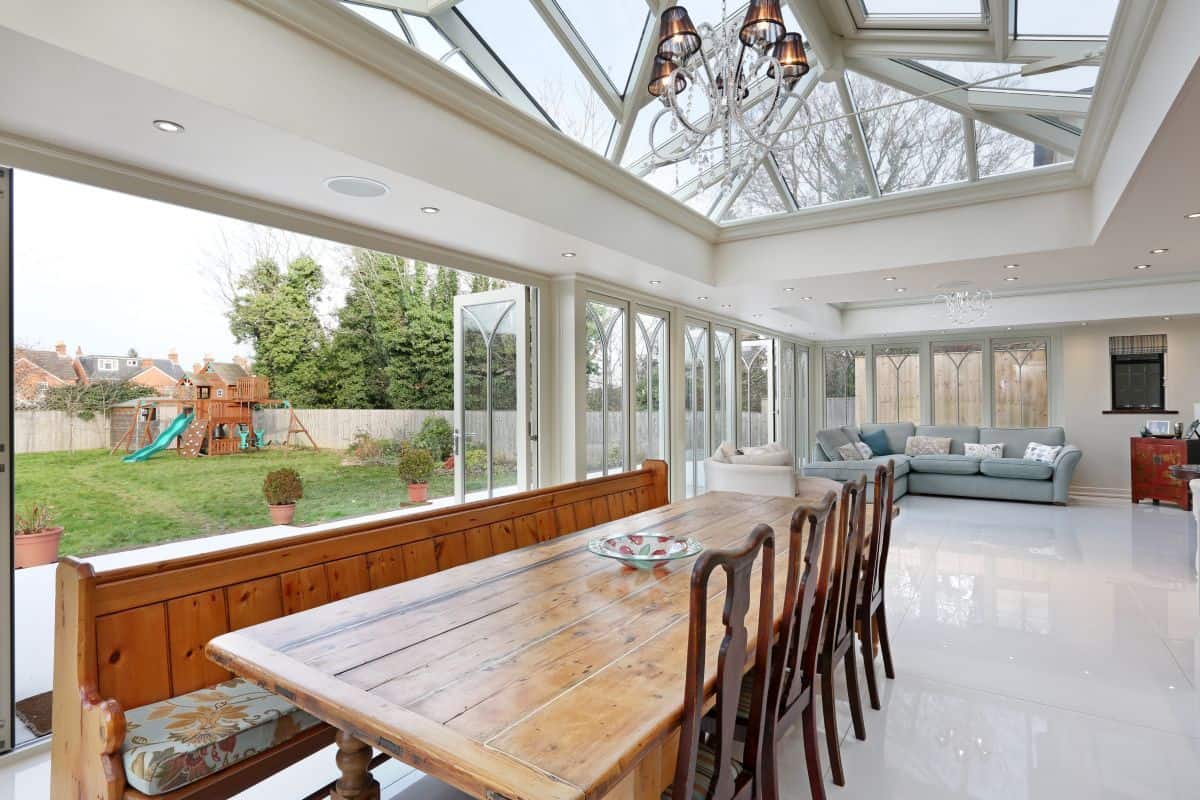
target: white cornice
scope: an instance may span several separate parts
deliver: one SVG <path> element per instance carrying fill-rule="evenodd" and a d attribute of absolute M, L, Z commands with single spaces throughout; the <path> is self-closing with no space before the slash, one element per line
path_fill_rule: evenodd
<path fill-rule="evenodd" d="M 465 80 L 445 66 L 414 49 L 397 43 L 393 37 L 331 0 L 240 0 L 242 4 L 261 12 L 461 116 L 597 184 L 708 241 L 716 241 L 720 227 L 705 216 L 680 203 L 595 152 L 513 108 L 509 102 Z"/>
<path fill-rule="evenodd" d="M 874 198 L 868 197 L 745 221 L 730 223 L 722 227 L 718 241 L 724 243 L 890 217 L 1083 187 L 1084 182 L 1072 163 L 1039 168 L 1034 172 L 1025 172 L 982 179 L 978 182 L 925 188 Z"/>

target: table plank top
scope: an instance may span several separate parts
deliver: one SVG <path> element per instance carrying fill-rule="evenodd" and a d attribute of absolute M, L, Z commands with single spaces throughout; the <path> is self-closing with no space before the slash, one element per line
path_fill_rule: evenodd
<path fill-rule="evenodd" d="M 585 545 L 595 536 L 651 530 L 696 537 L 708 548 L 728 548 L 743 539 L 758 522 L 775 528 L 779 560 L 785 558 L 791 514 L 800 503 L 817 499 L 837 483 L 805 479 L 798 499 L 711 492 L 556 539 L 345 599 L 215 638 L 208 646 L 209 656 L 229 669 L 291 699 L 299 707 L 414 766 L 482 799 L 492 792 L 514 799 L 601 798 L 633 768 L 641 755 L 677 727 L 682 709 L 691 559 L 649 571 L 632 570 L 590 553 Z M 716 580 L 710 604 L 709 676 L 715 676 L 724 586 Z"/>

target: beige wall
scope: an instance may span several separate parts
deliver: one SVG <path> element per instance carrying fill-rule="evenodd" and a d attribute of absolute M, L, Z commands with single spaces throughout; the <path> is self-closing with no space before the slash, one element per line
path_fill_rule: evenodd
<path fill-rule="evenodd" d="M 1163 320 L 1153 319 L 1095 323 L 1062 329 L 1063 367 L 1063 421 L 1069 442 L 1083 449 L 1083 458 L 1074 477 L 1073 490 L 1086 492 L 1095 490 L 1127 494 L 1130 487 L 1129 460 L 1129 437 L 1137 435 L 1147 418 L 1184 422 L 1185 429 L 1193 418 L 1193 405 L 1200 401 L 1200 318 Z M 1168 337 L 1166 404 L 1168 409 L 1179 410 L 1179 415 L 1104 415 L 1111 402 L 1108 337 L 1118 335 L 1158 334 L 1166 333 Z"/>

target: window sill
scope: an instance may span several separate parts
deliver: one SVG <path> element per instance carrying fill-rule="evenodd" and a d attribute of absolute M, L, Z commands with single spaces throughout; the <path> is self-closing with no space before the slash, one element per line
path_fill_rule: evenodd
<path fill-rule="evenodd" d="M 1148 414 L 1169 415 L 1177 415 L 1181 412 L 1175 410 L 1147 409 L 1121 409 L 1113 410 L 1111 409 L 1100 412 L 1105 415 L 1144 415 Z"/>

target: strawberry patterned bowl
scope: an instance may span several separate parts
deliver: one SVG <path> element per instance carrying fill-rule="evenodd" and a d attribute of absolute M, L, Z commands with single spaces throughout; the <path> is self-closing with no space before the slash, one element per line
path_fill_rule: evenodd
<path fill-rule="evenodd" d="M 675 536 L 668 534 L 644 531 L 639 533 L 621 534 L 596 538 L 589 541 L 588 548 L 593 554 L 614 559 L 627 566 L 639 569 L 651 569 L 666 562 L 697 556 L 703 549 L 703 545 L 693 538 Z"/>

